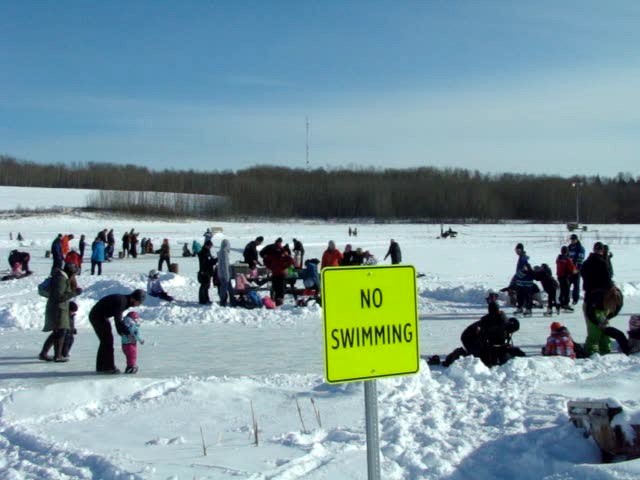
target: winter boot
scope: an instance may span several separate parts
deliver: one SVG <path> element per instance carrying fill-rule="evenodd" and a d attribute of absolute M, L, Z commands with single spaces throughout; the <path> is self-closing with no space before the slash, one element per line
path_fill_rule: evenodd
<path fill-rule="evenodd" d="M 515 315 L 523 314 L 523 309 L 519 307 L 520 308 L 518 308 L 512 313 Z"/>
<path fill-rule="evenodd" d="M 532 312 L 531 309 L 526 309 L 524 312 L 524 316 L 532 316 Z"/>
<path fill-rule="evenodd" d="M 553 312 L 551 308 L 549 308 L 542 314 L 545 316 L 552 316 Z"/>

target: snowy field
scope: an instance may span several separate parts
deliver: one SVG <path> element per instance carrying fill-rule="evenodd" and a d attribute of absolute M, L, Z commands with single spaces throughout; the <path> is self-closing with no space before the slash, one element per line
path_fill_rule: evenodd
<path fill-rule="evenodd" d="M 245 243 L 262 234 L 268 244 L 280 235 L 288 243 L 295 236 L 305 244 L 307 258 L 320 257 L 330 239 L 342 250 L 347 242 L 369 250 L 382 261 L 391 237 L 400 243 L 404 260 L 426 276 L 417 279 L 421 355 L 445 355 L 458 346 L 461 331 L 485 312 L 485 290 L 506 286 L 515 269 L 514 244 L 523 242 L 533 264 L 552 263 L 569 236 L 563 225 L 452 225 L 460 233 L 457 239 L 438 240 L 440 225 L 396 224 L 354 224 L 306 222 L 254 223 L 145 221 L 94 214 L 55 215 L 0 218 L 0 258 L 5 269 L 8 252 L 15 248 L 31 252 L 33 276 L 21 280 L 0 282 L 0 479 L 195 479 L 367 479 L 363 395 L 362 383 L 327 385 L 323 380 L 322 316 L 320 307 L 297 308 L 290 297 L 279 310 L 248 310 L 197 304 L 196 258 L 179 258 L 182 243 L 201 240 L 206 227 L 222 227 L 224 232 L 213 237 L 216 248 L 224 237 L 232 243 L 232 260 L 239 259 Z M 418 375 L 378 380 L 382 479 L 640 479 L 640 460 L 601 465 L 598 447 L 569 422 L 566 405 L 570 399 L 615 398 L 634 416 L 640 408 L 640 357 L 615 354 L 583 360 L 542 357 L 538 354 L 548 335 L 550 319 L 538 312 L 523 320 L 514 340 L 529 356 L 489 370 L 476 359 L 461 359 L 448 369 L 421 364 Z M 178 301 L 170 305 L 150 298 L 139 309 L 146 344 L 139 346 L 139 374 L 108 377 L 93 374 L 98 341 L 86 318 L 93 304 L 106 294 L 144 288 L 147 271 L 158 266 L 156 254 L 104 263 L 102 276 L 89 276 L 87 262 L 78 284 L 85 289 L 80 298 L 76 341 L 67 364 L 44 363 L 36 358 L 46 334 L 42 332 L 45 300 L 37 295 L 36 286 L 48 273 L 52 262 L 43 256 L 57 233 L 65 233 L 86 234 L 89 243 L 102 228 L 114 228 L 118 240 L 131 227 L 158 245 L 168 237 L 180 274 L 161 273 L 164 286 Z M 612 325 L 626 331 L 629 314 L 640 312 L 640 226 L 590 225 L 583 242 L 588 249 L 597 239 L 611 245 L 616 281 L 625 294 L 625 306 Z M 586 329 L 578 312 L 554 317 L 567 325 L 577 341 L 584 341 Z M 259 445 L 253 445 L 252 408 L 259 428 Z M 116 363 L 124 370 L 124 356 L 116 344 Z M 358 226 L 358 238 L 348 237 L 348 226 Z M 14 201 L 26 206 L 28 198 L 14 197 Z M 26 238 L 22 243 L 15 240 L 18 231 Z"/>

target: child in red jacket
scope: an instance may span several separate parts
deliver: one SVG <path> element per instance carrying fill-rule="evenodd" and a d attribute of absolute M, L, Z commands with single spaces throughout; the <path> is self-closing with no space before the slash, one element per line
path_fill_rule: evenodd
<path fill-rule="evenodd" d="M 556 260 L 556 272 L 560 290 L 559 300 L 560 308 L 566 311 L 573 311 L 573 308 L 569 305 L 570 295 L 571 278 L 577 271 L 576 266 L 568 255 L 568 250 L 567 246 L 563 246 Z"/>
<path fill-rule="evenodd" d="M 548 356 L 565 356 L 574 359 L 576 358 L 574 343 L 567 328 L 563 326 L 558 322 L 554 322 L 550 324 L 551 334 L 548 338 L 546 345 L 543 349 L 543 355 Z"/>

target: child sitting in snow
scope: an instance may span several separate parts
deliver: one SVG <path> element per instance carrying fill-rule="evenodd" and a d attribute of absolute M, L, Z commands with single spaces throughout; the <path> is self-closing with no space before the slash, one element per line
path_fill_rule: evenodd
<path fill-rule="evenodd" d="M 147 287 L 147 292 L 150 296 L 162 299 L 170 302 L 174 300 L 173 296 L 168 295 L 163 288 L 159 279 L 159 272 L 154 269 L 149 272 Z"/>
<path fill-rule="evenodd" d="M 123 322 L 127 333 L 121 335 L 122 349 L 126 357 L 127 366 L 124 373 L 134 374 L 138 372 L 137 359 L 137 341 L 144 345 L 144 341 L 140 335 L 139 322 L 139 316 L 137 312 L 131 311 L 124 317 Z"/>
<path fill-rule="evenodd" d="M 629 344 L 629 353 L 632 354 L 636 353 L 640 353 L 640 315 L 635 314 L 631 316 L 629 320 L 629 332 L 628 330 L 629 338 L 628 340 Z"/>
<path fill-rule="evenodd" d="M 554 322 L 550 324 L 551 334 L 548 338 L 546 345 L 542 351 L 543 355 L 548 356 L 566 356 L 575 359 L 576 357 L 574 342 L 567 328 L 563 326 L 558 322 Z"/>

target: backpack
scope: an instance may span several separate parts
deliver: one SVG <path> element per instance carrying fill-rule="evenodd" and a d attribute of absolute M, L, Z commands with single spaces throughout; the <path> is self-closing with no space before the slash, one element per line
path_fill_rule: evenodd
<path fill-rule="evenodd" d="M 49 298 L 51 286 L 51 277 L 48 277 L 38 285 L 38 294 L 43 297 L 45 298 Z"/>

